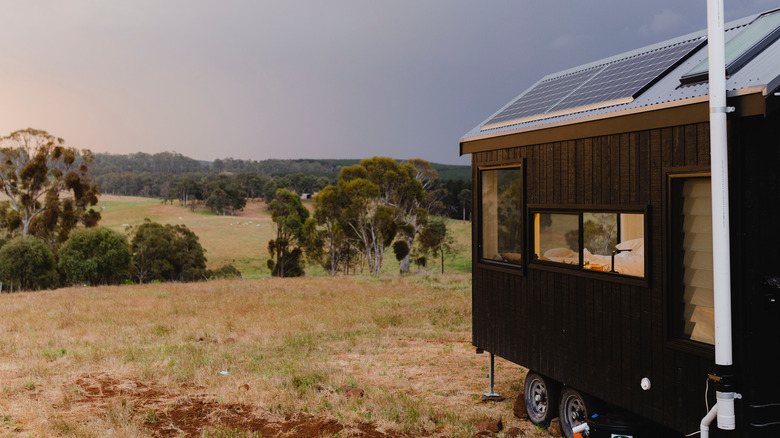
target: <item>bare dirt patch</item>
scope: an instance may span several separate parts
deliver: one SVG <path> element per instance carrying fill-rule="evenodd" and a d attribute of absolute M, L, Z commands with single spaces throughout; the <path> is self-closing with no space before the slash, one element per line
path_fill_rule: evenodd
<path fill-rule="evenodd" d="M 235 432 L 256 433 L 264 437 L 287 437 L 291 438 L 330 437 L 338 435 L 369 438 L 392 437 L 406 437 L 410 435 L 379 432 L 372 423 L 361 423 L 351 427 L 346 427 L 335 420 L 304 413 L 289 414 L 280 416 L 243 403 L 220 403 L 208 394 L 188 395 L 177 394 L 129 379 L 119 379 L 105 374 L 79 376 L 74 383 L 81 397 L 72 401 L 72 411 L 90 411 L 98 415 L 114 405 L 132 406 L 132 415 L 143 422 L 150 435 L 156 437 L 198 437 L 210 430 L 221 430 Z"/>

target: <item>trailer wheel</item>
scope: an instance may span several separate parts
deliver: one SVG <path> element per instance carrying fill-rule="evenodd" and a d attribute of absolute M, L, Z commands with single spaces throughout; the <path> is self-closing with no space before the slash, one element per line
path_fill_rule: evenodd
<path fill-rule="evenodd" d="M 565 387 L 561 393 L 559 409 L 559 413 L 561 428 L 567 438 L 573 438 L 572 428 L 583 423 L 598 409 L 598 402 L 589 396 L 569 387 Z"/>
<path fill-rule="evenodd" d="M 556 410 L 559 388 L 557 383 L 546 377 L 529 370 L 526 377 L 524 387 L 524 400 L 529 418 L 534 424 L 547 425 L 552 419 L 556 417 Z"/>

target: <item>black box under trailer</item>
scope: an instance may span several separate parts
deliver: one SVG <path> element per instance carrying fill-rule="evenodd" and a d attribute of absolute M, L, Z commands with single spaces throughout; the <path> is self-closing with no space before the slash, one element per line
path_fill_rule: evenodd
<path fill-rule="evenodd" d="M 474 201 L 473 244 L 473 342 L 475 346 L 528 368 L 524 396 L 531 419 L 542 424 L 559 415 L 565 431 L 588 419 L 598 428 L 600 417 L 627 418 L 626 424 L 639 424 L 637 436 L 677 436 L 695 432 L 715 400 L 721 375 L 714 362 L 711 184 L 706 32 L 702 31 L 544 77 L 460 140 L 460 154 L 471 154 Z M 711 436 L 780 437 L 780 140 L 780 9 L 733 22 L 726 25 L 727 97 L 734 111 L 728 114 L 728 153 L 733 343 L 733 377 L 728 379 L 736 394 L 736 430 L 727 434 L 713 426 Z"/>

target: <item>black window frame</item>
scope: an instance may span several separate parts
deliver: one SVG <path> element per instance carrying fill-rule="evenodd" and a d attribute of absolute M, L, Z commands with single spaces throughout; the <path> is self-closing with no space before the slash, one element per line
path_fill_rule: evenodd
<path fill-rule="evenodd" d="M 665 204 L 665 212 L 666 229 L 664 265 L 666 276 L 665 280 L 666 290 L 665 298 L 667 302 L 666 309 L 666 327 L 668 344 L 675 349 L 707 358 L 713 358 L 715 350 L 714 345 L 694 340 L 684 337 L 683 332 L 684 319 L 682 317 L 685 309 L 679 305 L 683 302 L 684 290 L 678 280 L 682 272 L 681 258 L 679 254 L 675 254 L 675 247 L 679 238 L 677 231 L 680 218 L 675 214 L 679 211 L 681 188 L 686 180 L 695 179 L 711 178 L 711 171 L 707 170 L 700 170 L 695 169 L 680 169 L 676 171 L 667 173 Z"/>
<path fill-rule="evenodd" d="M 527 197 L 526 188 L 526 181 L 525 162 L 516 162 L 501 164 L 490 164 L 476 167 L 476 181 L 474 193 L 476 200 L 476 207 L 477 213 L 474 219 L 475 242 L 474 246 L 475 250 L 473 256 L 475 264 L 482 268 L 487 268 L 506 272 L 519 275 L 523 275 L 527 266 L 528 254 L 528 239 L 526 221 L 526 201 Z M 484 226 L 483 221 L 483 172 L 498 170 L 502 169 L 517 169 L 521 170 L 522 198 L 520 209 L 521 213 L 520 218 L 520 227 L 522 235 L 521 239 L 521 263 L 517 264 L 483 257 L 483 230 Z"/>
<path fill-rule="evenodd" d="M 649 236 L 650 224 L 650 206 L 633 204 L 627 205 L 590 205 L 580 204 L 572 205 L 528 204 L 526 217 L 527 229 L 527 252 L 529 256 L 527 265 L 529 268 L 564 273 L 579 276 L 622 283 L 639 286 L 648 287 L 651 276 L 650 271 L 652 256 Z M 643 214 L 644 252 L 644 276 L 641 277 L 614 272 L 592 270 L 583 268 L 583 217 L 584 213 Z M 534 217 L 536 213 L 561 214 L 577 214 L 579 231 L 579 264 L 573 265 L 536 259 L 534 251 L 535 246 Z"/>

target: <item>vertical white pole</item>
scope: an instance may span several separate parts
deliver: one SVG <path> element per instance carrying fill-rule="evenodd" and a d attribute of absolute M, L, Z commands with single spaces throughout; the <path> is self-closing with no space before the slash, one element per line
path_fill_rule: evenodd
<path fill-rule="evenodd" d="M 720 370 L 729 370 L 733 363 L 732 350 L 731 289 L 730 241 L 729 222 L 727 135 L 727 120 L 725 62 L 724 9 L 723 0 L 707 0 L 708 26 L 709 90 L 710 106 L 711 170 L 712 190 L 713 252 L 715 363 Z M 716 391 L 717 407 L 717 422 L 720 429 L 731 430 L 735 429 L 734 402 L 735 394 L 729 385 L 723 388 L 724 392 Z M 731 374 L 730 370 L 724 374 Z"/>
<path fill-rule="evenodd" d="M 708 7 L 708 29 L 710 113 L 712 200 L 713 242 L 713 265 L 714 285 L 716 365 L 732 365 L 731 325 L 729 220 L 727 141 L 726 92 L 724 36 L 723 0 L 709 0 L 709 4 L 716 3 L 716 7 Z"/>

